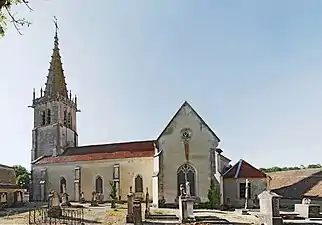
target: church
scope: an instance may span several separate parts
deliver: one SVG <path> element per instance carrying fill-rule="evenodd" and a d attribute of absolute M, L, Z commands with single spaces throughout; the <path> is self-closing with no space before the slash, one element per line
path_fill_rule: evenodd
<path fill-rule="evenodd" d="M 242 159 L 234 165 L 230 165 L 231 160 L 223 155 L 223 151 L 219 147 L 220 139 L 188 102 L 184 102 L 168 124 L 155 140 L 145 140 L 141 141 L 82 146 L 78 146 L 77 119 L 78 108 L 77 97 L 68 93 L 59 48 L 58 34 L 56 29 L 54 40 L 54 46 L 45 88 L 38 97 L 33 90 L 33 98 L 31 107 L 34 111 L 34 127 L 32 131 L 31 170 L 32 181 L 30 191 L 30 201 L 47 201 L 47 196 L 51 190 L 68 193 L 70 201 L 80 201 L 80 195 L 87 201 L 91 201 L 93 192 L 100 193 L 104 201 L 110 201 L 111 183 L 116 185 L 118 199 L 125 202 L 131 186 L 136 198 L 144 198 L 146 192 L 149 192 L 150 199 L 155 207 L 177 204 L 180 193 L 180 184 L 190 181 L 190 191 L 196 202 L 208 202 L 207 194 L 211 183 L 217 186 L 220 190 L 220 198 L 221 204 L 233 205 L 237 207 L 244 205 L 246 179 L 250 180 L 249 198 L 255 200 L 257 195 L 266 189 L 266 175 Z"/>

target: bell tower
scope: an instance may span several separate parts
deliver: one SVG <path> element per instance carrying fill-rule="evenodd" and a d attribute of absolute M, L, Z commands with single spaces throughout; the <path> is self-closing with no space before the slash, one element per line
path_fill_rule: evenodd
<path fill-rule="evenodd" d="M 31 162 L 42 156 L 56 156 L 61 154 L 69 147 L 76 147 L 78 144 L 78 140 L 76 118 L 76 113 L 80 111 L 77 108 L 77 99 L 76 95 L 73 97 L 70 90 L 68 93 L 59 49 L 58 28 L 57 21 L 55 21 L 55 31 L 53 52 L 51 58 L 50 66 L 44 90 L 41 88 L 38 97 L 33 89 L 33 98 L 31 107 L 34 111 L 34 127 L 32 131 L 32 139 Z"/>

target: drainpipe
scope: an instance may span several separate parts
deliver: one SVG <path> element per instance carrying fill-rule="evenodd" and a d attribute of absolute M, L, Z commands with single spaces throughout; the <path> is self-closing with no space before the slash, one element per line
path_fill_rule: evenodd
<path fill-rule="evenodd" d="M 221 157 L 220 157 L 222 152 L 223 152 L 220 148 L 216 148 L 216 173 L 219 175 L 217 175 L 219 183 L 220 189 L 220 200 L 221 204 L 224 204 L 224 182 L 223 177 L 221 173 Z"/>

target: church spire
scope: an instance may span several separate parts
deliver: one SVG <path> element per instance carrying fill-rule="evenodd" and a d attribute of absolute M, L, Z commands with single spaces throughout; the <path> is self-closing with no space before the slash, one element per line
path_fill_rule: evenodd
<path fill-rule="evenodd" d="M 58 28 L 57 20 L 55 16 L 54 18 L 55 30 L 54 44 L 53 53 L 51 59 L 50 66 L 45 89 L 44 97 L 53 97 L 59 95 L 63 96 L 67 98 L 68 98 L 67 86 L 66 85 L 63 67 L 62 66 L 61 58 L 59 50 Z"/>

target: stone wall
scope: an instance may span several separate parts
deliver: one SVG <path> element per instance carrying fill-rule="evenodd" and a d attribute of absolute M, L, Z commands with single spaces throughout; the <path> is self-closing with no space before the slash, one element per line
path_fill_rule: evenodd
<path fill-rule="evenodd" d="M 190 142 L 190 163 L 196 170 L 196 177 L 195 181 L 196 185 L 196 194 L 203 202 L 207 200 L 207 193 L 209 188 L 211 176 L 210 149 L 218 147 L 218 140 L 199 117 L 190 107 L 189 105 L 185 105 L 176 115 L 158 141 L 159 150 L 163 150 L 160 159 L 159 188 L 160 193 L 159 198 L 164 198 L 166 203 L 175 203 L 177 195 L 177 174 L 178 168 L 186 162 L 184 146 L 181 137 L 181 132 L 183 128 L 190 128 L 192 131 L 192 136 Z"/>
<path fill-rule="evenodd" d="M 224 179 L 224 201 L 226 205 L 228 203 L 227 199 L 229 198 L 230 200 L 230 204 L 234 207 L 239 208 L 244 207 L 245 203 L 245 199 L 240 196 L 239 197 L 239 193 L 240 183 L 244 183 L 246 182 L 246 178 L 237 178 L 239 179 L 231 178 L 228 178 Z M 249 178 L 251 189 L 251 196 L 249 197 L 250 201 L 248 202 L 249 207 L 253 207 L 253 199 L 254 201 L 257 194 L 257 196 L 261 193 L 265 190 L 266 190 L 266 179 L 264 178 Z"/>
<path fill-rule="evenodd" d="M 75 178 L 75 170 L 78 166 L 80 169 L 81 182 L 80 184 L 81 192 L 84 192 L 85 200 L 90 201 L 92 197 L 92 191 L 95 191 L 95 183 L 98 176 L 102 177 L 103 183 L 104 202 L 110 200 L 110 195 L 111 188 L 108 182 L 113 180 L 113 171 L 114 165 L 119 164 L 120 175 L 119 184 L 120 182 L 119 194 L 122 200 L 126 200 L 130 185 L 135 190 L 135 185 L 134 180 L 137 175 L 141 175 L 143 179 L 143 185 L 144 195 L 147 186 L 152 191 L 153 157 L 144 157 L 140 158 L 117 159 L 113 159 L 94 161 L 88 161 L 64 164 L 56 164 L 41 166 L 34 166 L 34 170 L 33 172 L 35 185 L 34 183 L 35 190 L 34 193 L 36 199 L 40 199 L 39 187 L 40 175 L 40 171 L 45 168 L 47 168 L 47 172 L 48 180 L 46 189 L 48 191 L 52 189 L 59 191 L 60 189 L 60 181 L 61 177 L 64 177 L 66 181 L 66 189 L 72 202 L 75 198 L 75 188 L 74 184 Z"/>

